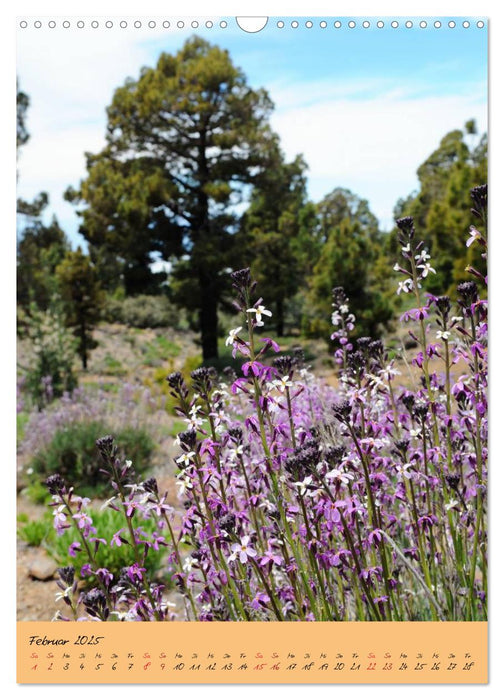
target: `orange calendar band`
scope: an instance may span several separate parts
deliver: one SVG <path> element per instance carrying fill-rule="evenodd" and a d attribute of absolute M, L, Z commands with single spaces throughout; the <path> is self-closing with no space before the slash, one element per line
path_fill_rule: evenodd
<path fill-rule="evenodd" d="M 266 683 L 447 683 L 482 684 L 487 682 L 488 651 L 486 622 L 243 622 L 99 623 L 17 622 L 17 683 Z"/>

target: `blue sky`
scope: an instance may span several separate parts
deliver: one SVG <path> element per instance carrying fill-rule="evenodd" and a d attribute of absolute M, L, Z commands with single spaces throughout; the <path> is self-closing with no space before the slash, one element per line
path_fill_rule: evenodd
<path fill-rule="evenodd" d="M 92 29 L 86 17 L 84 29 L 77 29 L 75 16 L 69 29 L 48 27 L 45 19 L 42 27 L 17 30 L 17 71 L 21 87 L 31 98 L 27 125 L 32 138 L 22 151 L 19 167 L 18 195 L 29 199 L 42 190 L 49 192 L 51 203 L 46 216 L 55 214 L 74 244 L 79 241 L 78 222 L 73 206 L 63 201 L 62 194 L 68 185 L 76 186 L 85 173 L 84 151 L 96 152 L 104 145 L 105 109 L 114 91 L 129 76 L 136 78 L 143 65 L 153 66 L 161 52 L 176 52 L 189 35 L 196 33 L 229 50 L 233 61 L 243 69 L 253 87 L 266 87 L 276 107 L 271 120 L 288 158 L 302 152 L 309 166 L 308 187 L 310 197 L 317 201 L 337 186 L 346 187 L 367 200 L 385 228 L 392 224 L 392 209 L 397 199 L 408 195 L 417 186 L 416 168 L 433 151 L 446 131 L 462 127 L 469 118 L 476 118 L 480 131 L 486 131 L 487 79 L 487 28 L 478 28 L 473 17 L 469 28 L 462 27 L 463 18 L 454 18 L 456 28 L 448 28 L 449 17 L 440 18 L 442 26 L 436 30 L 430 17 L 426 29 L 419 28 L 419 18 L 412 18 L 413 28 L 405 28 L 406 17 L 399 18 L 399 28 L 393 29 L 386 17 L 383 29 L 376 28 L 377 19 L 369 18 L 370 28 L 362 28 L 362 18 L 355 18 L 356 28 L 348 28 L 349 17 L 342 19 L 343 26 L 336 30 L 330 18 L 313 18 L 314 26 L 308 30 L 300 16 L 296 30 L 288 25 L 296 18 L 288 17 L 280 30 L 274 17 L 260 33 L 246 34 L 229 17 L 227 29 L 203 27 L 205 17 L 198 28 L 164 29 L 160 20 L 155 28 L 133 26 L 134 17 L 123 30 L 115 17 L 115 27 Z M 328 21 L 325 30 L 318 25 L 321 19 Z"/>

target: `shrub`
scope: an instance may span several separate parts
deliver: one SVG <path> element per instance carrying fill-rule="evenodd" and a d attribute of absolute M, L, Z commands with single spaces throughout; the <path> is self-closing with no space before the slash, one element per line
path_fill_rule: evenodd
<path fill-rule="evenodd" d="M 157 417 L 164 404 L 145 386 L 125 382 L 118 384 L 109 384 L 105 383 L 98 385 L 88 383 L 83 387 L 76 389 L 71 393 L 65 393 L 61 398 L 39 411 L 33 411 L 24 425 L 24 435 L 20 445 L 20 451 L 26 455 L 31 455 L 44 451 L 58 430 L 64 429 L 75 423 L 84 423 L 95 422 L 102 426 L 106 425 L 112 434 L 117 434 L 126 426 L 143 428 L 151 415 L 156 419 L 148 422 L 154 433 L 158 422 Z"/>
<path fill-rule="evenodd" d="M 102 423 L 92 421 L 90 422 L 76 422 L 57 430 L 46 447 L 38 451 L 29 462 L 27 472 L 32 471 L 34 476 L 43 477 L 55 472 L 59 472 L 84 493 L 99 494 L 105 491 L 106 485 L 99 471 L 103 466 L 95 445 L 96 439 L 105 431 Z M 148 469 L 151 456 L 154 449 L 154 443 L 151 437 L 143 428 L 126 427 L 116 433 L 124 454 L 133 461 L 140 474 Z"/>
<path fill-rule="evenodd" d="M 81 549 L 75 551 L 70 547 L 75 540 L 75 533 L 71 531 L 65 531 L 61 537 L 54 537 L 48 542 L 47 547 L 48 552 L 60 566 L 68 566 L 72 565 L 79 571 L 88 561 L 86 552 Z M 96 553 L 96 563 L 99 568 L 104 568 L 111 572 L 115 577 L 119 576 L 122 568 L 130 565 L 132 552 L 129 545 L 121 544 L 121 546 L 114 546 L 100 547 Z M 90 509 L 89 515 L 100 537 L 110 543 L 113 537 L 124 525 L 124 516 L 120 513 L 111 509 L 99 510 Z M 171 568 L 166 560 L 169 553 L 166 547 L 161 546 L 157 550 L 151 547 L 143 563 L 150 578 L 163 578 L 167 583 L 170 579 Z M 134 517 L 132 521 L 135 529 L 140 528 L 148 539 L 152 538 L 158 529 L 155 521 Z M 86 582 L 89 587 L 95 580 L 91 579 Z"/>
<path fill-rule="evenodd" d="M 127 373 L 125 369 L 120 361 L 109 353 L 106 353 L 104 360 L 105 368 L 105 372 L 107 375 L 118 376 L 123 376 Z"/>
<path fill-rule="evenodd" d="M 29 420 L 29 414 L 25 412 L 21 411 L 17 413 L 17 439 L 19 443 L 24 439 L 25 431 L 25 427 Z"/>
<path fill-rule="evenodd" d="M 46 517 L 38 520 L 31 520 L 31 521 L 20 516 L 18 520 L 21 524 L 18 530 L 18 537 L 22 540 L 26 542 L 29 546 L 38 547 L 47 541 L 54 538 L 54 530 L 50 518 Z"/>
<path fill-rule="evenodd" d="M 104 312 L 104 319 L 111 323 L 118 322 L 137 328 L 180 327 L 181 323 L 180 311 L 175 308 L 165 296 L 138 295 L 133 297 L 127 297 L 123 300 L 111 298 L 107 300 Z"/>
<path fill-rule="evenodd" d="M 158 335 L 153 342 L 147 344 L 142 348 L 143 356 L 143 360 L 145 364 L 154 367 L 166 364 L 166 362 L 179 355 L 181 350 L 180 346 L 168 338 L 163 335 Z"/>
<path fill-rule="evenodd" d="M 60 567 L 73 566 L 79 571 L 87 562 L 86 552 L 72 546 L 75 540 L 75 533 L 66 530 L 59 538 L 52 526 L 52 519 L 47 512 L 43 518 L 36 520 L 30 520 L 22 513 L 18 518 L 19 524 L 18 537 L 30 546 L 37 547 L 43 546 Z M 127 544 L 122 546 L 100 547 L 96 554 L 96 561 L 99 568 L 107 568 L 115 577 L 119 575 L 122 568 L 130 565 L 131 553 Z M 97 510 L 91 509 L 88 514 L 101 537 L 109 543 L 123 525 L 123 517 L 121 513 L 110 509 L 104 510 Z M 169 585 L 172 570 L 167 561 L 168 552 L 164 546 L 157 549 L 150 549 L 144 563 L 149 576 L 156 579 L 163 578 Z M 156 523 L 151 520 L 143 520 L 139 518 L 133 518 L 134 528 L 141 528 L 147 537 L 152 537 L 156 530 Z M 93 585 L 95 579 L 87 579 L 87 586 Z"/>
<path fill-rule="evenodd" d="M 46 311 L 41 311 L 32 305 L 28 316 L 20 312 L 20 332 L 27 337 L 29 344 L 25 367 L 20 368 L 25 371 L 22 380 L 22 387 L 35 403 L 37 407 L 41 408 L 67 391 L 71 391 L 76 387 L 77 382 L 73 367 L 76 350 L 76 342 L 65 326 L 63 316 L 55 304 Z"/>

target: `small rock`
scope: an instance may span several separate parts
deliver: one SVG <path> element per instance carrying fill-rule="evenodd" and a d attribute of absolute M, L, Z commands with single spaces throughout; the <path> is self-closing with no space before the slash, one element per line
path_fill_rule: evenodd
<path fill-rule="evenodd" d="M 28 573 L 32 578 L 43 581 L 52 579 L 58 567 L 56 563 L 45 554 L 40 554 L 30 564 Z"/>

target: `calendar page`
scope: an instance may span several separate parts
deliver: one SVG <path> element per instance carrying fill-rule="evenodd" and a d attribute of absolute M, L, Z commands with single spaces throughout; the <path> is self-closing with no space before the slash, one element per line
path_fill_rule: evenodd
<path fill-rule="evenodd" d="M 487 17 L 459 16 L 25 16 L 17 18 L 17 682 L 23 684 L 482 684 L 488 681 L 487 411 L 488 259 Z"/>

